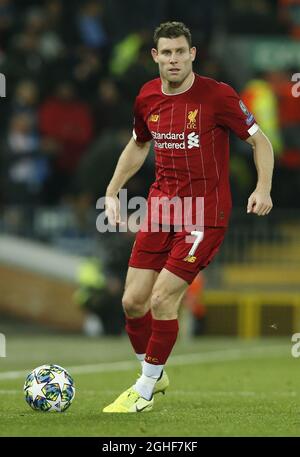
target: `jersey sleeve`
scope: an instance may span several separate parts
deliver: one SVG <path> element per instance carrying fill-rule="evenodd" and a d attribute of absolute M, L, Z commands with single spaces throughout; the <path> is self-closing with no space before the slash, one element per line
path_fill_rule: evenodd
<path fill-rule="evenodd" d="M 144 115 L 143 113 L 141 101 L 139 95 L 136 99 L 134 106 L 134 112 L 133 133 L 133 137 L 135 141 L 142 143 L 144 143 L 151 140 L 152 136 L 144 119 Z"/>
<path fill-rule="evenodd" d="M 230 86 L 224 83 L 220 83 L 218 94 L 215 100 L 215 113 L 216 123 L 232 130 L 237 136 L 243 140 L 245 140 L 250 136 L 257 132 L 259 128 L 253 115 L 247 108 L 234 89 Z"/>

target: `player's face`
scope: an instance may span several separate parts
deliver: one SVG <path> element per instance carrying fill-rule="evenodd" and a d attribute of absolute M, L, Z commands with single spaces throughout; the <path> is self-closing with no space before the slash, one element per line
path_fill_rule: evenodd
<path fill-rule="evenodd" d="M 165 80 L 171 83 L 179 84 L 183 82 L 192 71 L 192 64 L 195 58 L 196 52 L 196 47 L 189 48 L 188 40 L 183 36 L 175 38 L 160 38 L 158 41 L 157 49 L 152 49 L 152 57 L 159 67 L 160 76 Z"/>

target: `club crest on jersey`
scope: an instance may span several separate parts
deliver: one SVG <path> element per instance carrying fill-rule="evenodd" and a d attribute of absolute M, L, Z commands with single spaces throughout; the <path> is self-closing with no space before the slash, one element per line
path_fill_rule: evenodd
<path fill-rule="evenodd" d="M 187 129 L 195 129 L 196 127 L 196 118 L 198 113 L 198 109 L 193 110 L 195 111 L 189 111 L 187 117 L 188 118 Z"/>
<path fill-rule="evenodd" d="M 159 118 L 159 114 L 151 114 L 149 118 L 149 121 L 152 122 L 158 122 Z"/>
<path fill-rule="evenodd" d="M 193 263 L 195 262 L 197 258 L 196 256 L 189 255 L 185 257 L 184 260 L 186 262 Z"/>

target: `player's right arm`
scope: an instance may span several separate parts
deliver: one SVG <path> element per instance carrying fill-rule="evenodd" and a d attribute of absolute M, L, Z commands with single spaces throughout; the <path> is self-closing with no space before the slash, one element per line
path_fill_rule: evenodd
<path fill-rule="evenodd" d="M 149 141 L 142 143 L 138 142 L 132 137 L 121 154 L 112 178 L 107 188 L 105 203 L 105 212 L 111 225 L 116 225 L 116 223 L 121 223 L 120 218 L 120 207 L 118 195 L 120 190 L 132 176 L 134 176 L 142 166 L 149 152 L 151 141 Z"/>

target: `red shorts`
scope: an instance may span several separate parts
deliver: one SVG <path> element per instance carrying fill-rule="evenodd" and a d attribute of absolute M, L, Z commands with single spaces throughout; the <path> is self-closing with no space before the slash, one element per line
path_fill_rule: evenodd
<path fill-rule="evenodd" d="M 199 243 L 194 252 L 190 255 L 191 250 L 196 242 L 196 236 L 191 236 L 187 231 L 175 232 L 146 232 L 138 231 L 129 261 L 129 267 L 155 270 L 159 272 L 164 268 L 183 279 L 190 284 L 200 271 L 208 265 L 217 253 L 225 235 L 226 227 L 204 227 L 203 238 Z M 187 242 L 187 236 L 189 236 L 189 242 Z"/>

